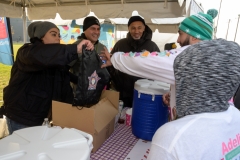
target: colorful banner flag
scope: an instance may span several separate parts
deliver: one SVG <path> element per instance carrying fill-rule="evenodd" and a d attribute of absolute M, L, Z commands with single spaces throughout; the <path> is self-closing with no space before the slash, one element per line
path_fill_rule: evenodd
<path fill-rule="evenodd" d="M 12 65 L 13 63 L 13 53 L 9 36 L 8 27 L 7 18 L 5 17 L 0 17 L 0 63 L 2 63 L 8 65 Z"/>
<path fill-rule="evenodd" d="M 83 31 L 83 26 L 81 25 L 77 25 L 75 21 L 76 20 L 73 20 L 71 25 L 58 25 L 58 27 L 60 31 L 61 38 L 60 43 L 63 44 L 70 44 L 74 43 L 77 39 L 77 37 L 81 35 Z M 115 43 L 114 36 L 115 29 L 114 25 L 110 24 L 101 24 L 101 28 L 99 40 L 102 44 L 106 46 L 109 52 L 111 51 Z"/>
<path fill-rule="evenodd" d="M 115 36 L 115 29 L 114 25 L 110 24 L 102 24 L 101 27 L 101 33 L 99 39 L 99 40 L 102 44 L 106 46 L 109 52 L 111 51 L 115 43 L 115 38 L 114 40 Z"/>

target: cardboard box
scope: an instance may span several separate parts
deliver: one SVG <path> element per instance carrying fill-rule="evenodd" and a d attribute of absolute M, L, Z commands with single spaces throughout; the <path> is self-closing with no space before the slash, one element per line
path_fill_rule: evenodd
<path fill-rule="evenodd" d="M 71 128 L 75 128 L 81 130 L 90 134 L 93 136 L 93 152 L 97 152 L 96 151 L 112 133 L 114 130 L 115 117 L 118 113 L 119 95 L 119 93 L 114 91 L 104 90 L 101 96 L 101 100 L 95 105 L 90 108 L 85 108 L 84 106 L 81 110 L 76 107 L 74 107 L 70 104 L 62 103 L 63 102 L 52 101 L 52 116 L 53 124 L 58 126 Z"/>

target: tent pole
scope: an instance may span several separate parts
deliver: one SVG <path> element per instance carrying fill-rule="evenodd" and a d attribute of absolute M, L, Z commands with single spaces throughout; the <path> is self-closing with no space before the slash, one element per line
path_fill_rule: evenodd
<path fill-rule="evenodd" d="M 222 2 L 222 0 L 220 2 L 220 6 L 218 12 L 219 12 L 218 15 L 217 23 L 215 29 L 214 34 L 215 39 L 216 38 L 217 30 L 219 20 L 221 8 Z"/>
<path fill-rule="evenodd" d="M 115 41 L 114 46 L 116 44 L 116 40 L 117 32 L 117 28 L 116 24 L 112 24 L 114 25 L 114 43 Z M 114 47 L 113 45 L 112 49 Z"/>
<path fill-rule="evenodd" d="M 235 34 L 234 41 L 235 42 L 238 29 L 238 27 L 240 15 L 239 13 L 238 18 L 237 25 Z"/>
<path fill-rule="evenodd" d="M 230 23 L 230 19 L 229 18 L 228 24 L 227 31 L 225 39 L 227 40 L 229 28 Z"/>
<path fill-rule="evenodd" d="M 26 24 L 26 9 L 24 4 L 23 6 L 23 39 L 25 44 L 26 42 L 27 29 Z"/>

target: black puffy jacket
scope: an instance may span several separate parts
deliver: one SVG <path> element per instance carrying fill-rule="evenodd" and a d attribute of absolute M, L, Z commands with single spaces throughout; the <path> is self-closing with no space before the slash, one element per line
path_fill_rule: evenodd
<path fill-rule="evenodd" d="M 68 69 L 66 65 L 77 58 L 77 45 L 75 44 L 70 45 L 54 44 L 43 44 L 39 39 L 34 39 L 33 43 L 29 43 L 25 44 L 18 50 L 15 63 L 14 64 L 11 71 L 11 77 L 8 86 L 4 88 L 4 93 L 3 97 L 4 101 L 4 105 L 6 110 L 6 116 L 11 119 L 17 122 L 28 126 L 32 126 L 41 125 L 45 117 L 47 117 L 49 111 L 51 107 L 52 100 L 56 100 L 68 103 L 72 103 L 73 97 L 72 90 L 70 84 L 70 77 Z"/>
<path fill-rule="evenodd" d="M 146 24 L 145 30 L 140 40 L 135 40 L 131 37 L 130 33 L 127 34 L 127 38 L 122 39 L 117 42 L 111 52 L 113 54 L 116 52 L 131 52 L 129 51 L 136 52 L 140 52 L 146 50 L 150 52 L 151 52 L 155 51 L 160 52 L 160 51 L 157 45 L 151 40 L 152 38 L 152 31 Z M 139 77 L 137 77 L 126 74 L 117 70 L 112 67 L 108 67 L 109 72 L 111 76 L 112 82 L 113 85 L 116 90 L 120 92 L 120 99 L 124 101 L 124 106 L 130 107 L 132 106 L 133 96 L 134 84 L 138 79 L 142 79 Z"/>

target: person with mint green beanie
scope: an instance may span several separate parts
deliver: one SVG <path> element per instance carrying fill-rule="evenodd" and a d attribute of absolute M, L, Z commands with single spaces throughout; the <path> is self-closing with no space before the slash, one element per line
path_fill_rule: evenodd
<path fill-rule="evenodd" d="M 201 13 L 197 13 L 199 14 L 192 15 L 184 19 L 179 26 L 179 30 L 180 30 L 200 40 L 211 40 L 213 35 L 213 19 L 217 16 L 218 12 L 216 9 L 211 9 L 207 11 L 207 14 Z"/>

